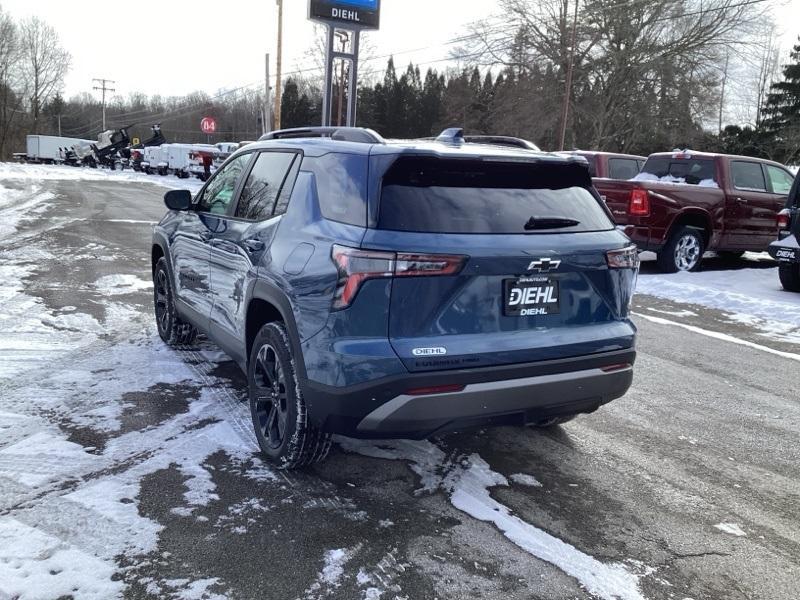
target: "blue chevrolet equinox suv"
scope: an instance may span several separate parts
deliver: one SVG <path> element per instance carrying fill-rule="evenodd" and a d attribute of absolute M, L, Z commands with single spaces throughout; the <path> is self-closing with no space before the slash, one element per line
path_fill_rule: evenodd
<path fill-rule="evenodd" d="M 200 331 L 222 348 L 247 374 L 252 421 L 262 452 L 283 468 L 303 467 L 326 457 L 334 434 L 363 438 L 425 438 L 452 430 L 493 425 L 554 426 L 624 395 L 632 383 L 636 330 L 628 315 L 640 262 L 634 245 L 615 228 L 611 215 L 593 187 L 584 158 L 558 156 L 508 145 L 466 142 L 461 130 L 448 130 L 435 140 L 387 142 L 373 131 L 355 128 L 314 128 L 274 132 L 234 153 L 194 197 L 187 191 L 171 191 L 164 196 L 169 212 L 155 228 L 152 249 L 156 320 L 160 336 L 168 345 L 190 345 Z"/>

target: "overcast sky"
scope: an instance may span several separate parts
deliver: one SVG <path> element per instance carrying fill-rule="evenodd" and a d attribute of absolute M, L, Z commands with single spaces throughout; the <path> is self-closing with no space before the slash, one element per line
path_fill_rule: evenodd
<path fill-rule="evenodd" d="M 92 77 L 116 80 L 117 93 L 142 92 L 149 94 L 181 95 L 198 90 L 210 92 L 256 83 L 264 78 L 264 54 L 269 51 L 273 56 L 273 77 L 277 13 L 274 0 L 162 0 L 158 2 L 110 2 L 106 0 L 0 0 L 0 6 L 17 18 L 34 14 L 48 21 L 59 31 L 65 46 L 73 55 L 73 66 L 66 83 L 66 96 L 92 90 Z M 396 63 L 437 61 L 448 56 L 450 48 L 445 43 L 461 34 L 468 23 L 496 13 L 497 2 L 472 0 L 383 0 L 382 30 L 368 35 L 369 44 L 375 56 L 396 53 Z M 307 0 L 285 0 L 284 73 L 310 65 L 305 53 L 313 43 L 313 26 L 306 20 Z M 800 0 L 772 0 L 786 50 L 800 32 Z M 446 63 L 438 62 L 433 65 L 443 67 Z"/>

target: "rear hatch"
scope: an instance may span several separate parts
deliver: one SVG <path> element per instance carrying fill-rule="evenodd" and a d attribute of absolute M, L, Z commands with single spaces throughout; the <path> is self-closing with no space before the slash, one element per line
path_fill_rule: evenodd
<path fill-rule="evenodd" d="M 389 336 L 394 349 L 410 371 L 440 370 L 548 360 L 627 348 L 633 344 L 633 328 L 626 319 L 638 263 L 635 252 L 626 254 L 629 268 L 610 269 L 606 252 L 624 249 L 630 242 L 616 231 L 606 210 L 594 194 L 585 166 L 569 162 L 521 163 L 406 157 L 398 159 L 383 178 L 377 222 L 366 234 L 361 248 L 392 253 L 396 256 L 396 273 L 391 285 Z"/>

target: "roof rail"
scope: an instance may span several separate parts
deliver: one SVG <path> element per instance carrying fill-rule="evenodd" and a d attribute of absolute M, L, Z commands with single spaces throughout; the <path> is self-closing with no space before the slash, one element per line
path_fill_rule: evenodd
<path fill-rule="evenodd" d="M 361 143 L 376 144 L 386 144 L 384 138 L 374 131 L 368 128 L 350 127 L 308 127 L 304 128 L 287 129 L 270 132 L 262 136 L 259 141 L 286 139 L 317 138 L 329 138 L 333 140 Z"/>
<path fill-rule="evenodd" d="M 468 143 L 475 143 L 495 145 L 505 146 L 536 151 L 541 151 L 540 148 L 530 141 L 520 138 L 508 136 L 492 135 L 468 135 L 463 138 Z"/>

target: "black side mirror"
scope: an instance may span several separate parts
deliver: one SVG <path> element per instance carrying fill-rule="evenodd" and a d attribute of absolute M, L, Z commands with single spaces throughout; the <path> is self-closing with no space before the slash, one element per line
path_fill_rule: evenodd
<path fill-rule="evenodd" d="M 186 190 L 171 190 L 166 193 L 164 197 L 164 202 L 168 209 L 178 211 L 186 211 L 191 207 L 192 201 L 192 196 L 190 191 Z"/>

